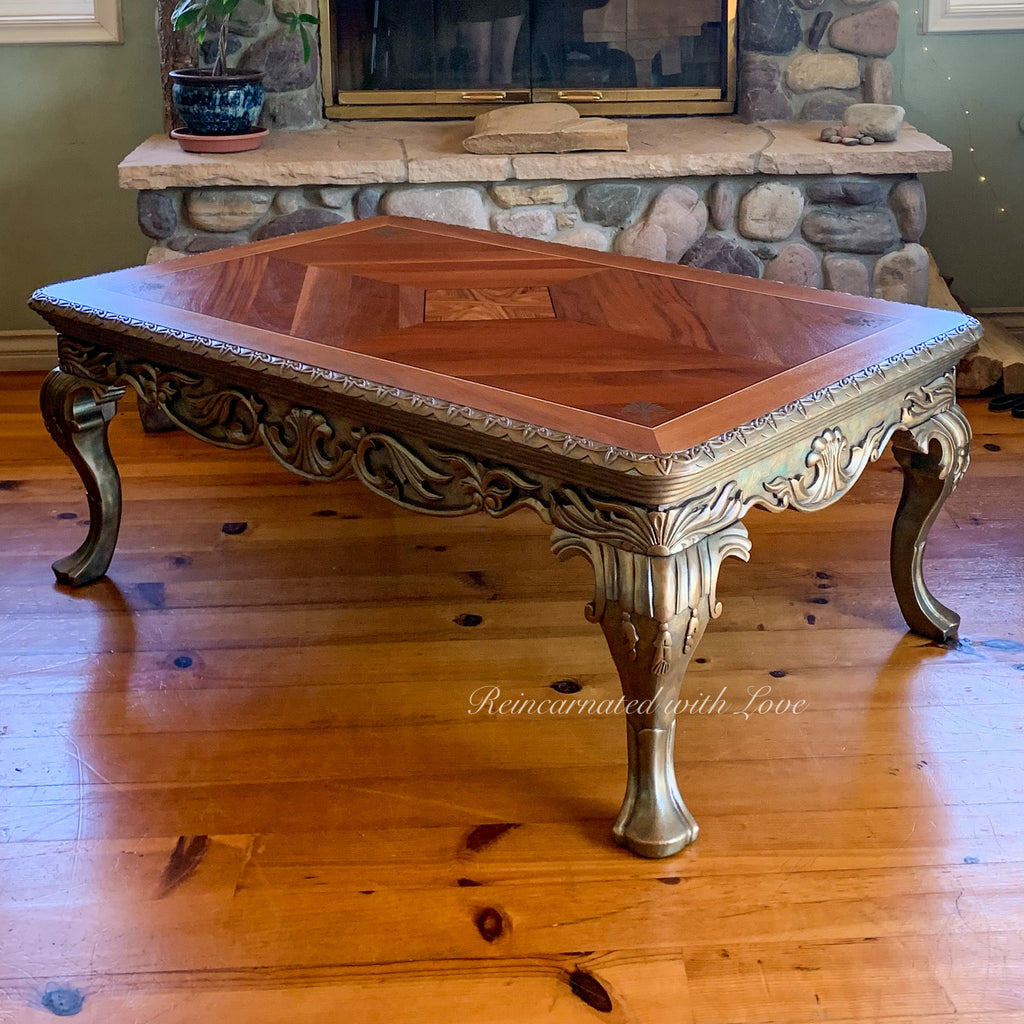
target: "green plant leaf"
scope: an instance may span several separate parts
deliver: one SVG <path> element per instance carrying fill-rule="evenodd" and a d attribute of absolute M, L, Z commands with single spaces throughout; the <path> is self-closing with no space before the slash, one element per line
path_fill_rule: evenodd
<path fill-rule="evenodd" d="M 313 15 L 307 14 L 302 14 L 298 16 L 298 21 L 308 24 L 314 25 L 319 24 L 319 18 Z"/>
<path fill-rule="evenodd" d="M 230 18 L 239 4 L 240 0 L 207 0 L 210 13 L 219 18 Z"/>
<path fill-rule="evenodd" d="M 185 27 L 198 18 L 203 9 L 203 0 L 181 0 L 172 13 L 171 18 L 173 28 L 177 30 Z"/>

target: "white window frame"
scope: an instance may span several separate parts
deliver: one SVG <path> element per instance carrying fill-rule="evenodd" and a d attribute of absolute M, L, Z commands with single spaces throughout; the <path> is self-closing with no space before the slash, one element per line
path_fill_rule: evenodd
<path fill-rule="evenodd" d="M 1024 30 L 1024 0 L 924 0 L 923 29 L 925 33 L 948 32 L 967 32 Z"/>
<path fill-rule="evenodd" d="M 16 5 L 12 0 L 0 0 L 0 44 L 75 43 L 119 43 L 123 41 L 120 0 L 91 0 L 91 12 L 77 16 L 67 15 L 65 6 L 46 0 L 36 0 L 32 4 L 32 13 L 26 15 L 24 2 Z"/>

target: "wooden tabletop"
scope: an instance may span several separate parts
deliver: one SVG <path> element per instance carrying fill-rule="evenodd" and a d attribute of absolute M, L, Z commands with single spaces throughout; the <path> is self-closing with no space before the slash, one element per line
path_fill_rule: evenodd
<path fill-rule="evenodd" d="M 34 304 L 86 310 L 122 324 L 136 322 L 249 350 L 257 363 L 264 356 L 346 374 L 638 452 L 676 453 L 860 371 L 967 329 L 974 321 L 961 314 L 790 286 L 412 220 L 378 218 L 60 284 L 38 292 Z"/>

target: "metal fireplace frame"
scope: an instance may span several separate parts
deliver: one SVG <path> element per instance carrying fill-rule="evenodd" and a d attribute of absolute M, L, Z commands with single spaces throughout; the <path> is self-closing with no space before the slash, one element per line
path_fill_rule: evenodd
<path fill-rule="evenodd" d="M 679 87 L 602 89 L 556 88 L 436 90 L 378 90 L 340 91 L 335 80 L 335 47 L 334 14 L 329 0 L 319 0 L 321 72 L 326 116 L 332 119 L 401 119 L 466 118 L 496 107 L 531 102 L 560 102 L 572 104 L 581 114 L 618 116 L 724 114 L 735 111 L 737 89 L 737 0 L 725 0 L 725 87 Z"/>

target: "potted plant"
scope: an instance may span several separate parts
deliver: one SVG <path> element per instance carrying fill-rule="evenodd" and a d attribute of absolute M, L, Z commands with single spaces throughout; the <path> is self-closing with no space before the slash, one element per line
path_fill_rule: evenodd
<path fill-rule="evenodd" d="M 216 59 L 210 68 L 191 68 L 171 71 L 172 96 L 177 112 L 186 125 L 186 130 L 175 129 L 171 134 L 183 148 L 200 152 L 226 152 L 257 148 L 267 133 L 267 129 L 256 127 L 263 103 L 263 71 L 227 67 L 227 50 L 230 19 L 242 0 L 180 0 L 171 15 L 173 29 L 191 31 L 200 47 L 211 30 L 217 31 Z M 312 49 L 307 27 L 319 24 L 315 15 L 289 11 L 280 16 L 291 32 L 300 32 L 305 62 L 309 61 Z M 266 0 L 255 0 L 262 5 Z"/>

